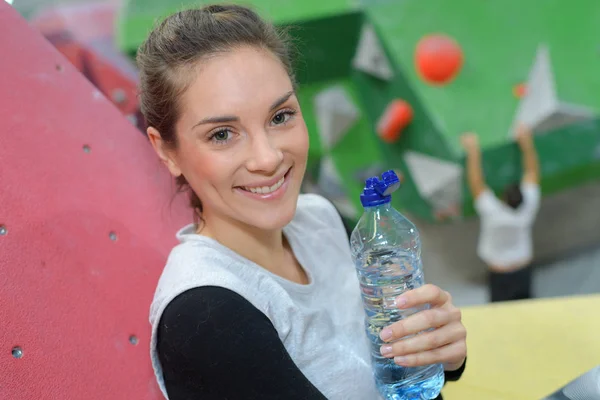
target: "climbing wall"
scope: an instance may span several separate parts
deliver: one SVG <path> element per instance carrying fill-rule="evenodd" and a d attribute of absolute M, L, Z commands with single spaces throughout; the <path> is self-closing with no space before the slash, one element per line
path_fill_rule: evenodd
<path fill-rule="evenodd" d="M 355 133 L 348 130 L 344 144 L 332 149 L 332 155 L 349 193 L 356 193 L 352 172 L 358 168 L 371 171 L 393 168 L 404 174 L 403 188 L 395 198 L 395 205 L 416 217 L 433 222 L 446 221 L 473 215 L 472 199 L 465 182 L 464 155 L 459 142 L 460 135 L 468 130 L 478 132 L 482 146 L 486 183 L 498 193 L 508 184 L 519 181 L 522 174 L 520 154 L 514 140 L 514 128 L 517 122 L 527 123 L 533 128 L 541 162 L 543 194 L 547 196 L 575 188 L 600 177 L 600 102 L 593 89 L 600 63 L 594 39 L 600 31 L 595 22 L 600 15 L 600 4 L 587 0 L 581 0 L 577 7 L 564 10 L 550 3 L 522 3 L 517 1 L 473 3 L 467 0 L 449 3 L 437 0 L 426 14 L 418 1 L 388 2 L 375 5 L 365 5 L 354 55 L 346 61 L 352 66 L 349 76 L 341 78 L 354 88 L 363 117 L 368 121 L 369 130 Z M 422 41 L 433 33 L 440 33 L 456 43 L 460 51 L 460 67 L 455 77 L 444 83 L 425 81 L 417 53 Z M 394 143 L 377 140 L 378 124 L 389 105 L 400 100 L 411 106 L 411 120 Z M 569 29 L 557 29 L 553 22 L 558 15 Z M 359 208 L 358 196 L 353 194 L 352 202 Z M 573 43 L 584 43 L 576 47 L 577 57 L 573 55 Z M 317 127 L 316 134 L 323 140 L 323 133 Z M 377 142 L 366 147 L 364 141 Z"/>
<path fill-rule="evenodd" d="M 500 192 L 506 184 L 520 180 L 521 175 L 520 155 L 513 140 L 515 123 L 522 121 L 533 127 L 542 170 L 542 189 L 545 196 L 575 188 L 600 177 L 600 99 L 594 90 L 600 63 L 596 39 L 600 33 L 597 21 L 600 16 L 600 4 L 592 0 L 579 0 L 572 8 L 556 2 L 521 2 L 516 0 L 481 2 L 462 0 L 447 2 L 436 0 L 429 4 L 427 13 L 423 13 L 422 3 L 410 0 L 377 5 L 366 9 L 367 19 L 372 22 L 385 45 L 392 63 L 403 76 L 413 97 L 419 104 L 415 112 L 415 129 L 407 132 L 404 139 L 415 141 L 407 145 L 410 149 L 438 158 L 441 166 L 445 160 L 464 166 L 464 157 L 459 141 L 460 134 L 466 131 L 478 132 L 482 148 L 486 181 L 495 190 Z M 446 85 L 433 85 L 424 81 L 415 67 L 415 50 L 420 40 L 431 33 L 442 33 L 456 40 L 464 55 L 464 65 L 455 79 Z M 462 215 L 472 215 L 472 199 L 463 183 Z M 404 156 L 405 149 L 399 144 L 389 150 L 398 157 Z M 433 143 L 433 137 L 439 138 L 437 155 L 425 142 Z M 432 123 L 418 126 L 422 111 Z M 373 116 L 381 105 L 366 104 Z M 425 217 L 418 207 L 410 205 L 416 214 Z M 382 95 L 372 89 L 369 97 Z M 554 24 L 560 18 L 561 28 Z"/>
<path fill-rule="evenodd" d="M 542 188 L 545 196 L 564 191 L 600 177 L 600 99 L 593 84 L 600 66 L 596 39 L 599 35 L 600 3 L 593 0 L 577 0 L 577 6 L 566 7 L 560 3 L 511 0 L 500 0 L 484 2 L 432 0 L 425 11 L 420 0 L 354 2 L 347 0 L 299 2 L 288 8 L 277 7 L 275 0 L 254 0 L 250 5 L 280 26 L 290 27 L 300 54 L 296 67 L 301 85 L 299 94 L 311 136 L 307 185 L 311 191 L 319 191 L 341 205 L 344 216 L 353 219 L 360 208 L 359 195 L 365 176 L 395 168 L 403 177 L 403 187 L 394 198 L 395 205 L 428 222 L 446 221 L 473 215 L 472 199 L 465 185 L 464 156 L 458 139 L 464 131 L 475 131 L 480 135 L 487 184 L 497 191 L 521 178 L 520 156 L 513 138 L 516 121 L 527 122 L 535 129 L 543 176 Z M 168 14 L 181 6 L 180 2 L 170 2 L 127 0 L 121 12 L 118 34 L 122 50 L 132 53 L 141 42 L 156 17 Z M 383 140 L 390 134 L 380 125 L 390 117 L 385 112 L 400 102 L 410 107 L 400 132 L 392 132 L 393 140 Z M 423 41 L 437 35 L 458 46 L 460 56 L 445 55 L 442 61 L 417 55 L 419 51 L 432 52 L 439 43 Z M 455 63 L 458 71 L 447 83 L 439 79 L 442 64 Z M 356 110 L 353 119 L 341 118 L 340 111 L 329 104 Z M 328 93 L 337 93 L 340 103 L 331 97 L 327 100 Z M 189 1 L 186 6 L 195 7 L 199 3 Z"/>
<path fill-rule="evenodd" d="M 0 78 L 0 92 L 4 94 L 0 104 L 0 311 L 0 399 L 15 400 L 98 399 L 162 399 L 154 378 L 149 358 L 150 328 L 147 317 L 153 291 L 168 254 L 175 242 L 175 230 L 192 219 L 183 198 L 175 197 L 170 178 L 156 158 L 148 142 L 99 91 L 5 2 L 0 2 L 0 25 L 6 34 L 0 35 L 0 49 L 5 60 Z"/>
<path fill-rule="evenodd" d="M 291 24 L 296 27 L 305 27 L 309 29 L 293 29 L 294 37 L 309 38 L 308 42 L 299 41 L 295 43 L 302 47 L 307 45 L 317 51 L 310 54 L 303 53 L 303 58 L 314 59 L 320 59 L 324 65 L 326 61 L 330 65 L 325 68 L 325 73 L 332 72 L 337 73 L 341 70 L 348 70 L 348 65 L 344 58 L 328 57 L 328 53 L 321 53 L 319 48 L 328 47 L 333 50 L 330 55 L 344 53 L 349 47 L 353 47 L 353 42 L 341 41 L 336 37 L 356 36 L 356 32 L 350 33 L 338 24 L 330 25 L 323 24 L 322 20 L 332 17 L 350 16 L 361 9 L 355 0 L 306 0 L 299 2 L 287 2 L 284 7 L 280 0 L 251 0 L 238 3 L 252 7 L 258 11 L 260 15 L 271 20 L 278 25 L 286 25 Z M 120 48 L 126 53 L 134 54 L 157 19 L 186 8 L 197 7 L 207 4 L 231 4 L 229 0 L 123 0 L 117 31 L 117 37 Z M 324 42 L 317 42 L 317 38 L 322 39 L 327 32 Z M 335 31 L 337 35 L 330 35 L 331 31 Z"/>
<path fill-rule="evenodd" d="M 84 4 L 62 4 L 45 9 L 31 17 L 28 22 L 65 56 L 71 63 L 135 125 L 142 131 L 146 130 L 139 106 L 137 95 L 137 87 L 138 79 L 134 61 L 117 49 L 114 42 L 114 25 L 117 8 L 117 4 L 103 3 L 88 3 Z"/>

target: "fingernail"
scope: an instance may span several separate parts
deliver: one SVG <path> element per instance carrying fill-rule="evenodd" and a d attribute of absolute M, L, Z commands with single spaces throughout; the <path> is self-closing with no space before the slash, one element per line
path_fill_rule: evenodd
<path fill-rule="evenodd" d="M 407 360 L 406 357 L 398 356 L 400 357 L 395 357 L 394 360 L 395 363 L 400 365 L 405 364 Z"/>
<path fill-rule="evenodd" d="M 401 308 L 406 305 L 407 302 L 405 298 L 401 296 L 395 299 L 395 305 L 400 308 Z"/>
<path fill-rule="evenodd" d="M 392 351 L 392 346 L 390 345 L 382 345 L 380 351 L 383 356 L 390 354 Z"/>
<path fill-rule="evenodd" d="M 385 341 L 389 339 L 393 336 L 392 330 L 389 328 L 384 328 L 380 333 L 380 338 Z"/>

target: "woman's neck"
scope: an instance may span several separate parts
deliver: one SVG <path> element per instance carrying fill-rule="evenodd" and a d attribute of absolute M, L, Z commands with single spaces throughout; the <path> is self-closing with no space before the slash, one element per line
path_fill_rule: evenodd
<path fill-rule="evenodd" d="M 276 274 L 281 275 L 282 269 L 286 263 L 286 248 L 282 229 L 267 231 L 241 224 L 235 221 L 209 219 L 205 218 L 203 223 L 199 225 L 198 233 L 213 239 L 251 261 Z"/>

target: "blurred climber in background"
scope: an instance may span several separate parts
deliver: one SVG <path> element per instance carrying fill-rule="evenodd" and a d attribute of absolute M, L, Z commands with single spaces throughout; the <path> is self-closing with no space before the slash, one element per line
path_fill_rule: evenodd
<path fill-rule="evenodd" d="M 508 185 L 505 189 L 501 200 L 497 198 L 485 183 L 481 160 L 481 153 L 476 133 L 462 134 L 461 141 L 466 152 L 467 176 L 469 187 L 475 202 L 475 208 L 481 220 L 479 240 L 477 251 L 478 255 L 489 267 L 489 277 L 490 297 L 492 302 L 524 299 L 531 298 L 532 270 L 530 264 L 533 257 L 532 228 L 540 203 L 539 168 L 538 159 L 530 128 L 521 124 L 517 129 L 517 142 L 521 150 L 524 172 L 521 182 Z"/>

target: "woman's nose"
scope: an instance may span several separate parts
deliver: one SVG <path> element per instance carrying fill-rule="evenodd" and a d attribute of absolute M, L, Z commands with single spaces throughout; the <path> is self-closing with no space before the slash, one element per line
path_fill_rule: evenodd
<path fill-rule="evenodd" d="M 255 172 L 275 173 L 283 160 L 283 152 L 272 142 L 274 142 L 267 133 L 262 133 L 258 135 L 253 135 L 252 141 L 252 145 L 250 149 L 250 154 L 247 165 L 248 170 Z"/>

